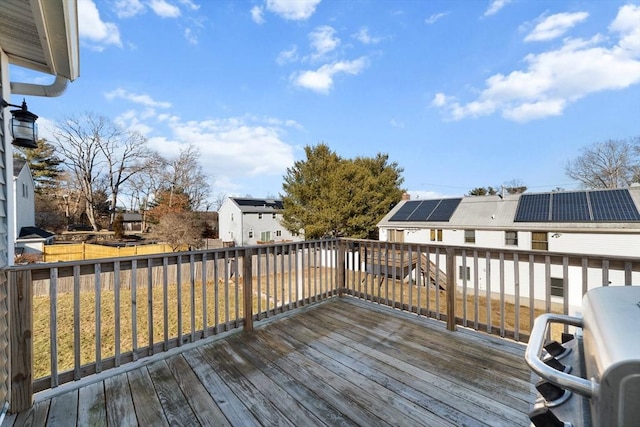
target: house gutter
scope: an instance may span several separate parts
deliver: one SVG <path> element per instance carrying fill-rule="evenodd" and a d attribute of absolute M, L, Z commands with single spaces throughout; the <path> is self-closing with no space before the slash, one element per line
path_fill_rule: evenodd
<path fill-rule="evenodd" d="M 15 82 L 10 82 L 11 93 L 30 96 L 51 97 L 56 97 L 62 95 L 66 88 L 69 80 L 67 78 L 57 75 L 53 83 L 49 85 L 42 85 L 29 83 Z"/>

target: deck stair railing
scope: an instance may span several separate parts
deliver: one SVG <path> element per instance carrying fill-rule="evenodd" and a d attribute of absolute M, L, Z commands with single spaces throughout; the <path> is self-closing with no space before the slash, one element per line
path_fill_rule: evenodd
<path fill-rule="evenodd" d="M 31 407 L 34 393 L 47 390 L 122 366 L 202 340 L 237 329 L 252 330 L 255 323 L 310 304 L 318 303 L 337 296 L 351 297 L 446 322 L 450 331 L 462 326 L 526 342 L 534 316 L 543 312 L 567 313 L 574 309 L 575 300 L 593 286 L 640 283 L 640 260 L 636 258 L 588 256 L 552 253 L 396 243 L 348 239 L 322 240 L 90 260 L 16 266 L 7 270 L 9 327 L 3 338 L 9 343 L 10 363 L 3 366 L 9 374 L 5 380 L 13 413 Z"/>

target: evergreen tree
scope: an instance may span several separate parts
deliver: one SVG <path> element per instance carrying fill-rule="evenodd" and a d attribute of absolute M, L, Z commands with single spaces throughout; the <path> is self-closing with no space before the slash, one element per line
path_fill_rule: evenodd
<path fill-rule="evenodd" d="M 58 179 L 62 171 L 60 166 L 63 161 L 55 155 L 54 146 L 45 140 L 41 139 L 37 141 L 37 148 L 29 149 L 18 147 L 14 152 L 17 157 L 26 161 L 31 171 L 33 177 L 36 192 L 41 193 L 49 193 L 54 189 L 58 187 Z"/>
<path fill-rule="evenodd" d="M 329 236 L 340 236 L 358 238 L 377 238 L 377 224 L 390 209 L 401 200 L 404 191 L 400 187 L 403 181 L 402 170 L 395 162 L 389 163 L 387 154 L 378 154 L 375 158 L 361 157 L 353 159 L 345 159 L 340 157 L 324 143 L 313 147 L 309 146 L 305 147 L 307 159 L 295 162 L 294 167 L 288 168 L 283 185 L 283 226 L 293 232 L 304 231 L 306 239 L 313 239 Z"/>

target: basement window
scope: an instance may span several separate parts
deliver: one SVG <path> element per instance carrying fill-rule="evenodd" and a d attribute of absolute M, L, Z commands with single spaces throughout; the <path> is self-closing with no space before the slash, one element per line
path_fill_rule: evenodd
<path fill-rule="evenodd" d="M 561 278 L 551 278 L 550 281 L 550 295 L 553 296 L 560 297 L 564 297 L 564 292 L 563 279 Z"/>
<path fill-rule="evenodd" d="M 476 241 L 475 234 L 475 230 L 465 230 L 464 233 L 464 239 L 465 243 L 475 243 Z"/>
<path fill-rule="evenodd" d="M 548 233 L 544 232 L 532 232 L 532 250 L 542 250 L 547 251 L 548 249 Z"/>

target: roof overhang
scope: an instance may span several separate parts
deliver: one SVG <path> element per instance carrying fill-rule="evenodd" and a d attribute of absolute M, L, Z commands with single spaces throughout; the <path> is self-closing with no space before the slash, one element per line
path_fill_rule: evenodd
<path fill-rule="evenodd" d="M 0 9 L 0 49 L 6 53 L 10 63 L 33 70 L 72 80 L 76 79 L 79 75 L 79 40 L 78 31 L 77 0 L 3 0 Z"/>

